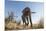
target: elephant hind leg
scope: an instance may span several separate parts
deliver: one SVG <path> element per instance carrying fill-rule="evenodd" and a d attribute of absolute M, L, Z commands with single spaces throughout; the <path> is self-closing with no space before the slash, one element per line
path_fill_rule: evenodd
<path fill-rule="evenodd" d="M 25 23 L 26 24 L 25 18 L 26 17 L 22 16 L 23 25 Z"/>

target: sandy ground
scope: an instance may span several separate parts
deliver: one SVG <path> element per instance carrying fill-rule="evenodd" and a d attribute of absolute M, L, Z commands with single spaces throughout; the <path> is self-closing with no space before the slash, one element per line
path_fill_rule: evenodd
<path fill-rule="evenodd" d="M 33 24 L 32 28 L 31 29 L 31 25 L 26 26 L 22 24 L 18 24 L 14 22 L 9 21 L 11 22 L 7 23 L 5 23 L 5 31 L 13 31 L 24 30 L 34 29 L 38 29 L 39 24 L 38 26 L 38 24 Z"/>
<path fill-rule="evenodd" d="M 27 25 L 29 26 L 22 25 L 24 24 L 21 24 L 17 25 L 19 24 L 12 22 L 8 22 L 10 23 L 5 24 L 6 29 L 9 30 L 20 30 L 27 29 L 31 29 L 31 26 Z"/>

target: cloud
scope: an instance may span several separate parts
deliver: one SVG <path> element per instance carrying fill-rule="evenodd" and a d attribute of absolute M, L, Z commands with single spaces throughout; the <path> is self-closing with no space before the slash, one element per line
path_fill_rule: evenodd
<path fill-rule="evenodd" d="M 43 2 L 43 0 L 8 0 L 11 1 L 25 1 L 36 2 Z"/>

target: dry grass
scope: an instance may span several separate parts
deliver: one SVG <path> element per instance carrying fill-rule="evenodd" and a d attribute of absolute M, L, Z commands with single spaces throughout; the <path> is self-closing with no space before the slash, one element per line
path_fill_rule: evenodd
<path fill-rule="evenodd" d="M 28 27 L 26 26 L 21 24 L 19 25 L 16 23 L 10 21 L 9 23 L 5 24 L 5 29 L 13 30 L 14 29 L 26 29 Z M 29 26 L 28 28 L 30 28 Z"/>
<path fill-rule="evenodd" d="M 33 24 L 33 27 L 31 28 L 31 26 L 26 26 L 22 24 L 20 24 L 18 25 L 17 23 L 9 21 L 10 22 L 5 24 L 5 29 L 8 30 L 22 30 L 29 29 L 35 29 L 44 28 L 44 26 L 42 27 L 38 24 Z"/>

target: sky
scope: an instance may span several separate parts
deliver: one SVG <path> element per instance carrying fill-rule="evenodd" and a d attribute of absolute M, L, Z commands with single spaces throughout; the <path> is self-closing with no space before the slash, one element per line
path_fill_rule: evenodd
<path fill-rule="evenodd" d="M 37 13 L 32 14 L 34 13 L 32 13 L 31 19 L 32 17 L 32 22 L 34 23 L 38 22 L 41 18 L 41 17 L 45 16 L 43 14 L 43 2 L 30 2 L 18 1 L 10 1 L 6 0 L 5 3 L 5 16 L 8 16 L 8 11 L 11 12 L 9 11 L 13 11 L 15 16 L 19 16 L 18 17 L 14 17 L 14 19 L 16 19 L 18 21 L 23 20 L 21 18 L 23 9 L 26 7 L 29 7 L 30 8 L 32 12 L 36 12 Z"/>

